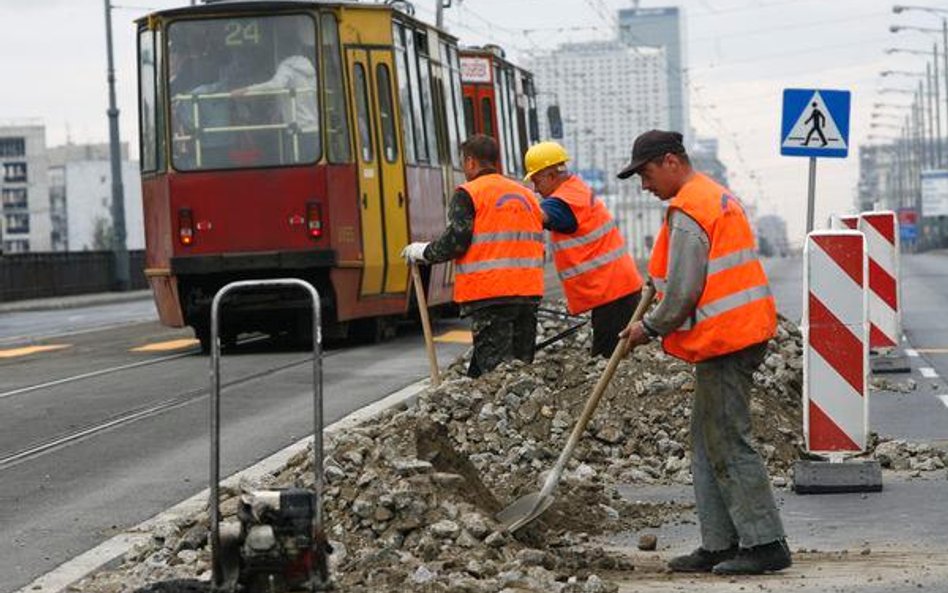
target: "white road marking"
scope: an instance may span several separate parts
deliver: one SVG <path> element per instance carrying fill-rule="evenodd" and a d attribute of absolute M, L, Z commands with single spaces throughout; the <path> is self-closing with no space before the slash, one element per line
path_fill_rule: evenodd
<path fill-rule="evenodd" d="M 948 406 L 948 395 L 938 395 L 940 396 L 937 396 L 947 408 Z"/>
<path fill-rule="evenodd" d="M 919 355 L 917 351 L 913 349 L 905 349 L 904 352 L 908 357 L 918 357 Z"/>
<path fill-rule="evenodd" d="M 919 371 L 923 377 L 929 379 L 938 378 L 938 375 L 934 368 L 928 367 L 920 367 Z"/>

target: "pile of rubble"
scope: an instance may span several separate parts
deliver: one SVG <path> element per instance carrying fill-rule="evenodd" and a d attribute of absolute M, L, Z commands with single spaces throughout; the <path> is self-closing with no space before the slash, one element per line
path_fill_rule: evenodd
<path fill-rule="evenodd" d="M 421 394 L 415 406 L 388 412 L 326 443 L 324 515 L 333 547 L 332 573 L 343 591 L 429 591 L 494 592 L 506 590 L 576 593 L 601 593 L 618 589 L 599 575 L 633 568 L 628 558 L 606 551 L 595 542 L 597 534 L 657 527 L 682 515 L 683 505 L 629 502 L 617 494 L 618 484 L 691 483 L 688 430 L 694 379 L 691 367 L 664 354 L 656 343 L 637 349 L 620 367 L 565 472 L 553 506 L 537 521 L 511 537 L 492 518 L 495 512 L 522 495 L 537 489 L 562 448 L 607 361 L 588 357 L 589 326 L 537 353 L 534 365 L 511 362 L 476 380 L 464 376 L 465 360 L 453 364 L 440 387 Z M 794 325 L 783 320 L 764 363 L 756 374 L 752 408 L 757 444 L 774 478 L 785 484 L 788 471 L 801 452 L 801 336 Z M 206 546 L 207 514 L 170 525 L 130 553 L 121 567 L 80 582 L 79 591 L 100 593 L 123 593 L 166 578 L 209 578 L 209 555 Z M 300 453 L 264 486 L 312 486 L 311 455 Z M 564 317 L 541 321 L 541 333 L 548 338 L 571 323 Z M 235 514 L 239 492 L 230 489 L 221 505 L 225 519 Z M 901 446 L 885 448 L 893 466 L 901 463 Z"/>

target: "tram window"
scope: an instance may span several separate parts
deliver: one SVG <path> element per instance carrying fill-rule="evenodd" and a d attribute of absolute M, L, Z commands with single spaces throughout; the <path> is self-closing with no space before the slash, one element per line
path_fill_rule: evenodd
<path fill-rule="evenodd" d="M 394 23 L 393 28 L 393 37 L 395 41 L 395 54 L 397 81 L 399 89 L 399 108 L 402 119 L 404 152 L 406 162 L 411 163 L 416 162 L 415 140 L 415 131 L 412 113 L 412 91 L 409 83 L 407 53 L 404 39 L 405 35 L 405 28 L 399 23 Z"/>
<path fill-rule="evenodd" d="M 321 32 L 320 36 L 324 77 L 324 97 L 326 113 L 328 160 L 334 163 L 347 162 L 351 159 L 348 123 L 346 112 L 346 100 L 336 18 L 331 14 L 322 14 L 320 18 Z"/>
<path fill-rule="evenodd" d="M 374 160 L 372 141 L 372 124 L 369 110 L 368 91 L 364 67 L 361 63 L 356 63 L 354 69 L 354 87 L 356 107 L 356 122 L 362 161 L 367 163 Z"/>
<path fill-rule="evenodd" d="M 504 78 L 505 72 L 501 70 L 498 66 L 495 66 L 494 76 L 495 106 L 497 117 L 497 139 L 500 146 L 501 160 L 501 165 L 505 173 L 513 171 L 509 151 L 510 145 L 510 141 L 508 133 L 508 110 L 507 97 L 504 85 Z"/>
<path fill-rule="evenodd" d="M 460 133 L 466 129 L 468 121 L 473 118 L 473 104 L 471 107 L 471 116 L 467 115 L 466 107 L 462 105 L 463 99 L 463 94 L 460 73 L 460 66 L 457 49 L 456 47 L 450 47 L 451 76 L 453 91 L 455 116 L 457 120 L 456 125 L 459 135 L 459 143 L 462 139 Z M 460 159 L 459 151 L 455 151 L 456 158 Z"/>
<path fill-rule="evenodd" d="M 457 126 L 458 118 L 456 112 L 456 106 L 453 83 L 453 73 L 451 57 L 449 46 L 445 43 L 441 43 L 441 49 L 443 66 L 442 71 L 443 92 L 445 104 L 446 124 L 448 131 L 448 141 L 449 139 L 448 151 L 452 164 L 456 167 L 460 165 L 459 159 L 460 151 L 458 136 L 460 131 Z"/>
<path fill-rule="evenodd" d="M 466 96 L 463 100 L 463 107 L 465 122 L 466 137 L 468 138 L 476 133 L 475 124 L 474 101 L 472 97 Z"/>
<path fill-rule="evenodd" d="M 536 92 L 533 83 L 532 78 L 524 78 L 524 91 L 527 97 L 528 105 L 528 129 L 529 137 L 528 146 L 540 141 L 539 140 L 540 136 L 537 109 Z"/>
<path fill-rule="evenodd" d="M 422 114 L 421 86 L 419 79 L 418 56 L 417 58 L 415 35 L 411 29 L 405 28 L 406 55 L 408 64 L 409 82 L 411 89 L 411 108 L 414 122 L 416 157 L 418 162 L 428 162 L 429 158 L 428 146 L 425 135 Z"/>
<path fill-rule="evenodd" d="M 139 113 L 140 163 L 141 171 L 146 172 L 156 171 L 157 167 L 156 84 L 155 39 L 152 31 L 146 29 L 139 32 L 139 46 L 138 50 L 139 66 Z"/>
<path fill-rule="evenodd" d="M 313 163 L 319 159 L 322 146 L 318 94 L 316 23 L 309 15 L 293 15 L 199 19 L 174 22 L 169 27 L 169 86 L 171 107 L 172 151 L 174 166 L 180 170 L 194 170 L 261 167 Z"/>
<path fill-rule="evenodd" d="M 379 64 L 376 68 L 376 75 L 378 87 L 379 111 L 381 125 L 383 154 L 388 162 L 393 163 L 397 161 L 398 155 L 395 118 L 392 97 L 390 70 L 386 64 Z"/>
<path fill-rule="evenodd" d="M 163 106 L 167 104 L 167 94 L 165 86 L 159 83 L 160 76 L 165 70 L 166 54 L 162 30 L 155 30 L 156 73 L 155 88 L 157 97 L 156 102 L 155 124 L 157 139 L 157 160 L 156 167 L 160 172 L 167 169 L 167 116 Z"/>
<path fill-rule="evenodd" d="M 438 155 L 438 137 L 435 130 L 434 109 L 434 102 L 431 96 L 432 93 L 430 64 L 427 57 L 418 56 L 418 68 L 421 75 L 418 80 L 421 84 L 421 104 L 422 112 L 425 117 L 425 137 L 428 143 L 428 155 L 431 163 L 435 163 L 439 162 Z"/>
<path fill-rule="evenodd" d="M 493 110 L 492 103 L 489 97 L 484 97 L 481 101 L 481 116 L 483 129 L 483 133 L 498 139 L 493 128 Z"/>

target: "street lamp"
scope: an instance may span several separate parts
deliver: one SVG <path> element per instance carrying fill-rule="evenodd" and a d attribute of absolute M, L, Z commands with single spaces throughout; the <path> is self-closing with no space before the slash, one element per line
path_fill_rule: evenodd
<path fill-rule="evenodd" d="M 923 55 L 927 56 L 930 55 L 930 51 L 904 48 L 888 48 L 883 51 L 887 54 L 902 53 L 919 55 Z"/>
<path fill-rule="evenodd" d="M 109 103 L 107 114 L 109 122 L 110 146 L 112 238 L 112 248 L 114 265 L 113 276 L 115 288 L 122 291 L 130 288 L 129 257 L 127 250 L 123 182 L 122 177 L 119 126 L 119 110 L 116 104 L 115 77 L 112 38 L 111 0 L 104 0 L 107 49 L 107 72 Z"/>
<path fill-rule="evenodd" d="M 899 14 L 904 11 L 915 10 L 927 12 L 934 14 L 944 14 L 948 15 L 948 9 L 941 9 L 924 6 L 910 5 L 894 5 L 892 8 L 893 13 Z"/>
<path fill-rule="evenodd" d="M 922 72 L 916 72 L 900 70 L 885 70 L 880 73 L 883 77 L 900 75 L 898 76 L 904 76 L 919 77 L 926 76 L 926 73 Z"/>
<path fill-rule="evenodd" d="M 922 27 L 902 25 L 893 25 L 889 27 L 891 33 L 897 33 L 901 31 L 915 31 L 927 33 L 941 33 L 942 31 L 938 29 L 929 27 Z"/>

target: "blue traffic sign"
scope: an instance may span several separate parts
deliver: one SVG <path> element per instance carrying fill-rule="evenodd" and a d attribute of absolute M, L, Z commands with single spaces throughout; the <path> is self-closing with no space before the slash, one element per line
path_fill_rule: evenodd
<path fill-rule="evenodd" d="M 783 106 L 781 132 L 781 155 L 792 156 L 845 158 L 848 154 L 851 93 L 847 91 L 816 89 L 785 89 L 783 95 Z"/>

